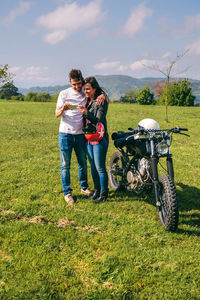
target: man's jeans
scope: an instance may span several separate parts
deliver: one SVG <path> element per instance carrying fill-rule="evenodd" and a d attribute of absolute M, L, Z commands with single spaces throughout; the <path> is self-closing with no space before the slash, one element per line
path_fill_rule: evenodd
<path fill-rule="evenodd" d="M 108 141 L 104 136 L 100 143 L 96 145 L 92 145 L 88 144 L 87 147 L 87 151 L 88 157 L 91 167 L 91 171 L 94 184 L 94 188 L 97 190 L 107 190 L 108 188 L 108 177 L 105 164 L 106 160 L 106 155 L 108 148 Z"/>
<path fill-rule="evenodd" d="M 71 157 L 72 151 L 74 148 L 78 163 L 79 177 L 81 188 L 81 189 L 85 190 L 88 186 L 87 179 L 87 171 L 86 150 L 86 142 L 85 138 L 83 134 L 74 135 L 60 132 L 59 135 L 59 142 L 61 158 L 61 177 L 64 195 L 70 194 L 72 190 L 70 187 L 70 173 Z"/>

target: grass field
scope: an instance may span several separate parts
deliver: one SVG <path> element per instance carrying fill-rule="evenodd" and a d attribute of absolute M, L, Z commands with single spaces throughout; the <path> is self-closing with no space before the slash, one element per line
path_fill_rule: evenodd
<path fill-rule="evenodd" d="M 165 232 L 159 221 L 153 198 L 143 195 L 139 197 L 130 192 L 115 194 L 111 189 L 108 202 L 97 205 L 80 194 L 77 164 L 73 155 L 71 175 L 73 194 L 78 200 L 74 208 L 67 207 L 63 199 L 60 177 L 60 161 L 58 143 L 58 134 L 59 120 L 54 117 L 55 103 L 21 103 L 0 101 L 0 252 L 0 299 L 200 299 L 200 193 L 199 172 L 200 168 L 199 133 L 200 108 L 169 107 L 169 123 L 165 124 L 165 107 L 153 106 L 141 106 L 130 104 L 110 104 L 108 116 L 109 132 L 135 127 L 140 120 L 147 117 L 156 119 L 163 129 L 177 126 L 189 128 L 190 138 L 175 134 L 171 149 L 174 156 L 175 180 L 178 192 L 180 219 L 178 231 L 174 233 Z M 110 140 L 107 162 L 115 148 Z M 89 171 L 89 184 L 92 189 L 92 179 Z"/>

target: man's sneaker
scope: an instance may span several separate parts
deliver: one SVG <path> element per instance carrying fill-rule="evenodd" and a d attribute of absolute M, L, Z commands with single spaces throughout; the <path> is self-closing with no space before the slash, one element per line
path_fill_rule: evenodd
<path fill-rule="evenodd" d="M 82 189 L 81 188 L 81 193 L 89 197 L 92 195 L 92 191 L 88 188 L 84 190 Z"/>
<path fill-rule="evenodd" d="M 73 205 L 75 202 L 71 194 L 68 194 L 64 196 L 65 201 L 70 205 Z"/>

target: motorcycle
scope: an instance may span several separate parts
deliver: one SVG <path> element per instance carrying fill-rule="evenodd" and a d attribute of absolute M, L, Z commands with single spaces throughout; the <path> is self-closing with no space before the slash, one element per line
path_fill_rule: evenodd
<path fill-rule="evenodd" d="M 130 128 L 126 131 L 120 131 L 112 133 L 112 140 L 114 140 L 114 145 L 118 150 L 113 153 L 110 159 L 108 172 L 110 187 L 116 191 L 124 189 L 126 190 L 133 191 L 137 194 L 144 192 L 151 192 L 154 186 L 156 207 L 158 212 L 159 218 L 166 231 L 175 232 L 178 226 L 179 214 L 177 196 L 174 180 L 174 172 L 172 156 L 170 149 L 173 134 L 182 134 L 188 136 L 190 136 L 182 132 L 189 130 L 186 128 L 174 127 L 175 128 L 161 130 L 158 123 L 154 120 L 150 119 L 145 119 L 139 122 L 137 130 Z M 158 165 L 161 158 L 166 158 L 167 174 L 161 175 L 159 178 Z"/>

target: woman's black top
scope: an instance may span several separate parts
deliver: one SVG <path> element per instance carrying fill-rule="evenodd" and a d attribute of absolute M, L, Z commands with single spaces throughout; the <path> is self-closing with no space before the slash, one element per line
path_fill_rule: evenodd
<path fill-rule="evenodd" d="M 96 99 L 94 99 L 92 103 L 89 106 L 90 98 L 87 98 L 86 106 L 87 110 L 87 116 L 83 115 L 83 127 L 86 127 L 86 125 L 88 126 L 90 122 L 95 125 L 100 122 L 101 123 L 104 125 L 104 131 L 105 129 L 104 136 L 107 136 L 108 132 L 107 129 L 107 125 L 106 116 L 108 107 L 108 103 L 105 99 L 104 104 L 100 105 L 97 105 L 96 101 L 98 100 Z"/>

